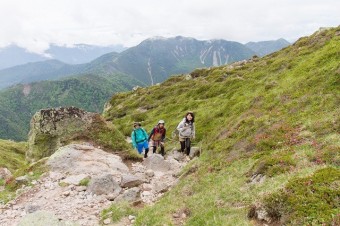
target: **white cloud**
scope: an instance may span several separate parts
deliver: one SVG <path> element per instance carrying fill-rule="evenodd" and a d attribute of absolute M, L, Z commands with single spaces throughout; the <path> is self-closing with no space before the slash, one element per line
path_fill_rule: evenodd
<path fill-rule="evenodd" d="M 214 39 L 219 38 L 243 42 L 275 39 L 282 38 L 291 39 L 310 34 L 322 26 L 338 26 L 340 22 L 340 15 L 338 11 L 340 7 L 340 1 L 334 0 L 302 0 L 298 1 L 288 0 L 271 1 L 267 0 L 252 1 L 248 0 L 213 0 L 207 1 L 185 0 L 145 0 L 141 1 L 133 0 L 116 1 L 108 0 L 32 0 L 28 1 L 18 0 L 0 0 L 0 47 L 13 43 L 26 48 L 31 51 L 41 53 L 48 48 L 49 43 L 71 45 L 75 43 L 82 43 L 102 45 L 121 44 L 128 46 L 136 45 L 144 39 L 154 36 L 163 36 L 167 37 L 179 35 L 188 36 L 200 39 Z"/>

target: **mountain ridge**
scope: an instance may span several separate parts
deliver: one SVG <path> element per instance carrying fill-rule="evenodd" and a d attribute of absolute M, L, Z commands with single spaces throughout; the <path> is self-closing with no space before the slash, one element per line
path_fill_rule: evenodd
<path fill-rule="evenodd" d="M 45 77 L 49 79 L 56 75 L 56 78 L 63 77 L 73 74 L 86 72 L 91 73 L 95 70 L 91 69 L 97 63 L 112 70 L 119 71 L 133 76 L 137 79 L 146 84 L 153 84 L 164 81 L 167 77 L 173 74 L 187 73 L 198 67 L 204 67 L 217 66 L 249 58 L 257 54 L 241 43 L 219 39 L 211 40 L 197 40 L 193 38 L 181 36 L 171 37 L 172 38 L 155 37 L 144 40 L 138 45 L 127 49 L 119 53 L 112 52 L 104 54 L 84 64 L 70 64 L 71 60 L 65 61 L 56 59 L 65 63 L 65 74 L 61 74 L 57 71 L 49 71 Z M 16 84 L 22 80 L 14 79 L 19 73 L 21 77 L 31 77 L 37 75 L 25 74 L 21 70 L 15 71 L 20 65 L 13 67 L 0 70 L 0 77 L 1 85 L 0 89 L 10 85 Z M 71 58 L 76 57 L 87 56 L 82 52 L 74 56 L 70 53 L 65 55 Z M 85 51 L 92 48 L 100 48 L 86 45 L 78 45 L 81 49 L 85 46 Z M 67 47 L 59 47 L 52 44 L 50 50 L 56 49 L 56 51 L 63 48 L 67 49 Z M 45 73 L 44 68 L 40 69 L 36 66 L 36 74 L 40 74 Z M 26 78 L 21 81 L 40 81 L 34 79 Z M 104 55 L 108 60 L 100 62 Z M 53 55 L 53 51 L 49 52 L 47 50 L 46 54 Z M 41 62 L 35 62 L 36 65 L 41 65 Z M 27 66 L 32 66 L 32 64 L 24 64 Z M 270 51 L 275 51 L 272 47 Z M 11 79 L 15 81 L 6 81 Z M 31 71 L 28 67 L 27 71 Z M 26 67 L 22 64 L 21 67 Z"/>

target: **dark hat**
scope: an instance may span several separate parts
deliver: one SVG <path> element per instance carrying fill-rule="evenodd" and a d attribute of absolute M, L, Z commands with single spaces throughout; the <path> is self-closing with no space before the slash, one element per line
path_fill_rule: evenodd
<path fill-rule="evenodd" d="M 134 127 L 138 125 L 139 126 L 141 126 L 141 123 L 139 122 L 134 122 L 133 125 Z"/>

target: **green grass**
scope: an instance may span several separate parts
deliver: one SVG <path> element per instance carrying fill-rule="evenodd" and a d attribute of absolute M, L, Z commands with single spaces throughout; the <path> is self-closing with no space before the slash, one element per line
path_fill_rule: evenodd
<path fill-rule="evenodd" d="M 274 219 L 281 219 L 281 224 L 298 225 L 330 225 L 335 222 L 336 218 L 340 212 L 340 170 L 335 168 L 327 167 L 329 168 L 324 168 L 317 171 L 311 176 L 303 178 L 296 178 L 289 181 L 285 187 L 276 193 L 271 194 L 264 199 L 264 205 L 270 216 Z"/>
<path fill-rule="evenodd" d="M 112 205 L 110 208 L 104 210 L 101 214 L 102 219 L 105 219 L 110 218 L 112 223 L 117 222 L 123 218 L 123 217 L 127 217 L 130 215 L 136 216 L 137 212 L 137 210 L 133 208 L 127 203 L 123 203 L 125 202 L 121 203 Z"/>
<path fill-rule="evenodd" d="M 0 140 L 0 168 L 7 168 L 11 171 L 12 175 L 18 168 L 22 167 L 26 164 L 25 157 L 25 153 L 27 149 L 27 143 L 25 142 L 19 142 L 21 143 L 5 140 Z"/>
<path fill-rule="evenodd" d="M 186 225 L 252 225 L 251 220 L 247 218 L 247 214 L 253 204 L 264 202 L 264 197 L 277 192 L 291 181 L 310 176 L 318 169 L 328 167 L 339 168 L 340 132 L 340 27 L 320 33 L 316 33 L 309 37 L 302 38 L 291 46 L 263 58 L 258 58 L 240 67 L 223 66 L 215 68 L 192 71 L 193 80 L 186 80 L 184 76 L 172 77 L 160 85 L 114 95 L 109 102 L 113 107 L 103 113 L 125 136 L 130 134 L 133 121 L 140 120 L 148 132 L 152 129 L 159 119 L 165 119 L 168 137 L 189 109 L 196 113 L 196 142 L 202 146 L 203 152 L 200 158 L 195 160 L 198 170 L 182 178 L 179 184 L 154 205 L 141 210 L 138 214 L 136 225 L 177 225 L 177 220 L 172 217 L 174 213 L 186 212 L 187 217 L 183 220 Z M 302 210 L 301 214 L 288 216 L 290 222 L 303 222 L 309 213 Z M 250 177 L 257 173 L 267 175 L 266 180 L 262 183 L 249 183 Z M 313 219 L 324 216 L 327 212 L 319 211 Z M 334 213 L 338 208 L 333 206 L 330 211 Z M 316 208 L 323 206 L 317 201 Z M 319 189 L 314 195 L 319 196 Z M 190 171 L 188 166 L 184 173 Z M 327 218 L 326 223 L 332 221 Z"/>
<path fill-rule="evenodd" d="M 86 178 L 82 179 L 79 183 L 79 186 L 88 186 L 89 182 L 90 182 L 90 178 Z"/>

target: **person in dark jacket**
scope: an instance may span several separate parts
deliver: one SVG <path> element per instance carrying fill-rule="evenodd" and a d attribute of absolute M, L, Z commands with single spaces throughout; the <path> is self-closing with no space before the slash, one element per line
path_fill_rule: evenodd
<path fill-rule="evenodd" d="M 195 127 L 194 120 L 195 122 L 195 117 L 193 112 L 187 112 L 185 116 L 182 121 L 178 124 L 177 129 L 179 132 L 179 139 L 181 147 L 181 152 L 185 152 L 186 156 L 190 154 L 191 144 L 191 140 L 194 139 L 195 139 Z"/>
<path fill-rule="evenodd" d="M 145 151 L 144 154 L 144 158 L 147 158 L 148 150 L 149 152 L 148 139 L 148 135 L 146 131 L 141 127 L 141 123 L 137 122 L 133 123 L 134 129 L 131 134 L 131 138 L 133 147 L 137 150 L 139 154 L 142 154 L 144 148 Z"/>
<path fill-rule="evenodd" d="M 161 151 L 160 152 L 163 157 L 165 154 L 165 149 L 164 144 L 166 133 L 165 123 L 164 120 L 159 120 L 158 124 L 153 128 L 150 134 L 148 139 L 153 150 L 153 153 L 156 153 L 157 147 L 161 146 L 160 147 Z"/>

